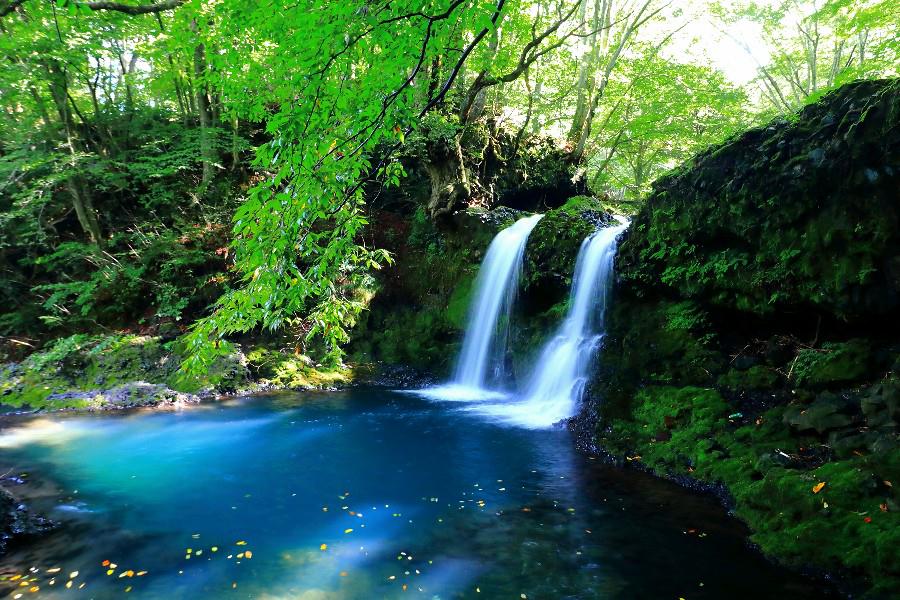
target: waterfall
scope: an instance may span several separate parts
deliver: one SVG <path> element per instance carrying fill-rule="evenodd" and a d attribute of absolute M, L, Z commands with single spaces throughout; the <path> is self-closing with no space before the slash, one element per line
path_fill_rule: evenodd
<path fill-rule="evenodd" d="M 575 414 L 586 382 L 589 364 L 604 335 L 604 319 L 613 278 L 613 269 L 618 237 L 628 226 L 627 221 L 617 226 L 601 229 L 583 241 L 577 257 L 568 314 L 550 342 L 546 345 L 525 391 L 524 400 L 501 404 L 484 404 L 473 407 L 474 411 L 527 427 L 546 427 Z"/>
<path fill-rule="evenodd" d="M 525 246 L 529 235 L 543 215 L 533 215 L 519 220 L 511 226 L 500 231 L 491 242 L 477 276 L 461 353 L 453 379 L 449 384 L 423 391 L 427 397 L 444 400 L 473 400 L 502 397 L 502 393 L 485 389 L 489 380 L 500 380 L 512 305 L 518 288 L 518 281 L 522 266 Z"/>

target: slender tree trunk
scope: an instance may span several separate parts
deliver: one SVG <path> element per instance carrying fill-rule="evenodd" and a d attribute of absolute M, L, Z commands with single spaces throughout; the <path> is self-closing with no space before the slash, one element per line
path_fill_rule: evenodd
<path fill-rule="evenodd" d="M 204 78 L 206 70 L 206 64 L 205 47 L 201 42 L 195 46 L 193 59 L 194 67 L 196 104 L 199 117 L 200 133 L 200 147 L 202 163 L 202 174 L 201 185 L 206 186 L 213 180 L 213 163 L 215 159 L 211 133 L 212 119 L 207 87 Z M 198 25 L 194 21 L 192 28 L 196 33 Z"/>
<path fill-rule="evenodd" d="M 587 112 L 588 94 L 588 78 L 592 77 L 595 67 L 591 59 L 594 55 L 594 51 L 597 45 L 597 29 L 596 24 L 598 17 L 597 3 L 595 1 L 594 16 L 594 31 L 592 32 L 590 44 L 587 48 L 582 48 L 583 53 L 576 86 L 577 96 L 576 105 L 567 139 L 572 144 L 580 135 Z M 587 1 L 583 0 L 580 13 L 581 23 L 585 22 L 587 18 Z"/>
<path fill-rule="evenodd" d="M 232 137 L 231 160 L 231 170 L 236 171 L 240 163 L 240 153 L 239 120 L 236 114 L 232 119 Z"/>
<path fill-rule="evenodd" d="M 80 140 L 77 138 L 71 113 L 69 109 L 68 84 L 66 71 L 57 63 L 53 61 L 46 64 L 51 95 L 56 106 L 74 166 L 78 152 L 81 148 Z M 92 242 L 98 245 L 103 245 L 102 233 L 90 193 L 80 174 L 74 173 L 66 180 L 66 186 L 70 193 L 75 211 L 80 224 Z"/>

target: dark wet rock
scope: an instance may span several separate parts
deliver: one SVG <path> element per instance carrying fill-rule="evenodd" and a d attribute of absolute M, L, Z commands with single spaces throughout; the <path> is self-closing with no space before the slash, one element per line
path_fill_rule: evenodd
<path fill-rule="evenodd" d="M 16 543 L 37 537 L 53 529 L 56 525 L 53 521 L 33 514 L 25 504 L 19 501 L 8 491 L 0 486 L 0 555 L 4 554 L 10 546 Z"/>
<path fill-rule="evenodd" d="M 437 378 L 426 372 L 410 367 L 402 365 L 395 365 L 379 364 L 374 367 L 373 371 L 360 377 L 355 383 L 362 385 L 395 389 L 420 389 L 437 383 Z"/>
<path fill-rule="evenodd" d="M 856 414 L 858 406 L 852 399 L 835 394 L 823 394 L 810 405 L 789 405 L 784 413 L 784 422 L 800 432 L 813 430 L 820 434 L 834 430 L 848 427 L 856 422 Z"/>
<path fill-rule="evenodd" d="M 144 407 L 159 406 L 180 406 L 199 402 L 200 398 L 196 395 L 173 390 L 162 384 L 153 384 L 139 381 L 124 384 L 105 390 L 74 391 L 55 394 L 51 394 L 48 398 L 50 402 L 68 404 L 64 401 L 78 401 L 73 403 L 92 410 L 105 410 Z"/>

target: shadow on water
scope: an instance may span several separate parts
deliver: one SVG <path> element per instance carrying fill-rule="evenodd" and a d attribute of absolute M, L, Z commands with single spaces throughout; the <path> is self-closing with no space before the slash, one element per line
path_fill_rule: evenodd
<path fill-rule="evenodd" d="M 0 467 L 30 474 L 14 492 L 31 497 L 34 507 L 62 523 L 61 529 L 0 559 L 0 594 L 39 586 L 40 597 L 118 598 L 126 591 L 138 598 L 521 598 L 717 598 L 830 598 L 829 590 L 773 565 L 747 547 L 745 531 L 712 500 L 640 473 L 609 468 L 575 452 L 569 433 L 502 427 L 405 394 L 366 389 L 326 394 L 284 394 L 236 399 L 181 411 L 19 418 L 5 421 L 0 432 Z"/>

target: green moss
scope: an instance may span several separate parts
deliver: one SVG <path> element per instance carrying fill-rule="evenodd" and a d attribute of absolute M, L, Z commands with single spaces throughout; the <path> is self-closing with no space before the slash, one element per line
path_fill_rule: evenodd
<path fill-rule="evenodd" d="M 798 353 L 794 367 L 794 377 L 798 385 L 814 388 L 821 388 L 837 385 L 851 383 L 862 379 L 869 374 L 871 359 L 871 350 L 870 345 L 866 340 L 857 339 L 842 343 L 824 343 L 821 349 L 804 349 Z"/>
<path fill-rule="evenodd" d="M 259 383 L 282 389 L 320 389 L 347 383 L 352 380 L 353 372 L 349 367 L 339 366 L 328 368 L 315 364 L 308 356 L 287 353 L 262 347 L 254 347 L 246 353 L 249 368 L 256 376 Z"/>
<path fill-rule="evenodd" d="M 103 405 L 104 391 L 118 389 L 121 395 L 140 391 L 122 388 L 127 384 L 142 382 L 168 387 L 177 392 L 195 393 L 202 390 L 234 391 L 247 385 L 247 374 L 239 356 L 231 356 L 219 359 L 205 376 L 186 378 L 178 371 L 181 360 L 172 343 L 164 343 L 160 338 L 134 335 L 113 335 L 95 336 L 77 335 L 56 340 L 45 349 L 32 354 L 20 363 L 5 365 L 0 380 L 0 404 L 16 408 L 25 407 L 36 409 L 82 408 Z M 86 396 L 84 392 L 92 392 L 92 396 Z"/>
<path fill-rule="evenodd" d="M 782 378 L 778 372 L 769 367 L 761 365 L 755 365 L 744 371 L 735 369 L 731 369 L 717 380 L 718 387 L 733 391 L 752 390 L 758 391 L 774 389 L 780 385 Z"/>
<path fill-rule="evenodd" d="M 446 315 L 447 319 L 452 326 L 460 330 L 465 328 L 474 289 L 476 274 L 473 273 L 463 277 L 453 290 L 448 303 Z"/>
<path fill-rule="evenodd" d="M 754 532 L 752 539 L 768 554 L 795 565 L 811 564 L 830 569 L 846 568 L 868 575 L 879 591 L 900 587 L 900 565 L 896 560 L 900 514 L 895 490 L 883 482 L 900 477 L 900 451 L 895 450 L 882 456 L 854 456 L 809 469 L 796 462 L 789 468 L 768 456 L 794 456 L 814 440 L 794 437 L 782 422 L 783 408 L 772 409 L 752 424 L 738 426 L 729 419 L 730 406 L 713 390 L 694 387 L 651 386 L 636 394 L 631 420 L 618 420 L 599 438 L 605 447 L 616 453 L 642 463 L 661 475 L 687 475 L 704 481 L 724 483 L 734 498 L 736 515 L 745 520 Z M 812 486 L 824 481 L 825 487 L 815 494 Z"/>

